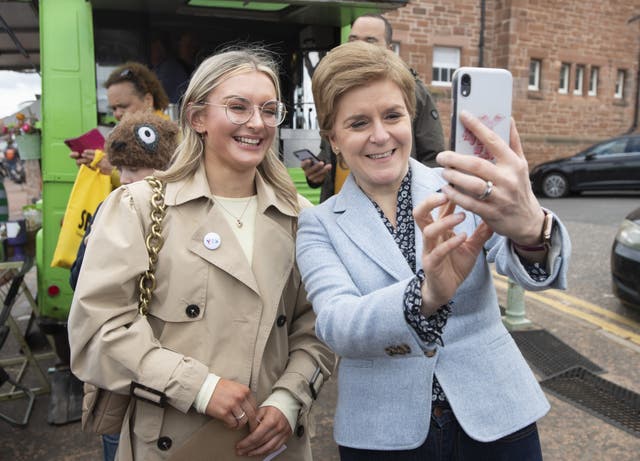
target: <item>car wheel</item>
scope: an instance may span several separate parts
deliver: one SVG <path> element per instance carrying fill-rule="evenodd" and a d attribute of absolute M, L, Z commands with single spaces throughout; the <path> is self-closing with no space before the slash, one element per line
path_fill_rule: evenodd
<path fill-rule="evenodd" d="M 543 179 L 541 188 L 543 193 L 546 197 L 553 198 L 558 198 L 566 196 L 569 194 L 569 185 L 567 180 L 565 176 L 559 173 L 554 172 L 546 175 Z"/>

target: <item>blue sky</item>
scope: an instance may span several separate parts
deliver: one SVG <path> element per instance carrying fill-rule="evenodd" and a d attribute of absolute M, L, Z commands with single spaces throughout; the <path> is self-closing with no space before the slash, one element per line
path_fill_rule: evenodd
<path fill-rule="evenodd" d="M 13 114 L 21 108 L 21 103 L 35 100 L 35 94 L 41 94 L 41 80 L 39 74 L 35 73 L 24 73 L 0 70 L 0 118 Z"/>

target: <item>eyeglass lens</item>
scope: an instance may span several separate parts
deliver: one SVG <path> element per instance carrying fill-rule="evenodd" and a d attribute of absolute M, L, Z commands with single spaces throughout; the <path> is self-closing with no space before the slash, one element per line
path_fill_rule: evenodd
<path fill-rule="evenodd" d="M 226 102 L 226 112 L 230 121 L 235 124 L 243 124 L 250 120 L 253 115 L 255 106 L 249 101 L 243 98 L 232 98 Z M 274 100 L 265 102 L 262 106 L 258 107 L 262 119 L 265 124 L 272 127 L 280 125 L 284 120 L 286 113 L 285 107 L 283 103 L 279 101 Z"/>

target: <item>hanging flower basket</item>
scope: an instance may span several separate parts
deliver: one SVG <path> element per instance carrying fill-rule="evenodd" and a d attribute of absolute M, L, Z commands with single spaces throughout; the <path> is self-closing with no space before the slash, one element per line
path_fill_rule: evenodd
<path fill-rule="evenodd" d="M 40 133 L 34 133 L 30 134 L 22 134 L 15 137 L 20 157 L 23 160 L 32 160 L 41 158 L 41 138 Z"/>

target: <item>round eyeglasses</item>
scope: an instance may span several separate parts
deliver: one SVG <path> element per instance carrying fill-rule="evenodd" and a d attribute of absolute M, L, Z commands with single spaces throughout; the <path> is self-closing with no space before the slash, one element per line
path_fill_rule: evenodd
<path fill-rule="evenodd" d="M 284 121 L 286 114 L 286 109 L 283 102 L 275 100 L 267 101 L 260 106 L 254 105 L 247 99 L 238 97 L 234 97 L 229 99 L 225 104 L 219 104 L 207 102 L 202 102 L 201 104 L 225 108 L 225 112 L 228 119 L 231 123 L 238 125 L 242 125 L 248 122 L 253 117 L 256 107 L 259 111 L 259 113 L 265 125 L 272 127 L 277 127 Z"/>

